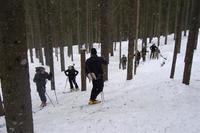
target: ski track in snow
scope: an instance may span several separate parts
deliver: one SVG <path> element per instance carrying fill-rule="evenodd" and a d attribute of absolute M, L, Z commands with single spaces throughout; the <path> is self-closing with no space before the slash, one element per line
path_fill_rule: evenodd
<path fill-rule="evenodd" d="M 105 83 L 104 91 L 105 101 L 95 105 L 87 105 L 91 89 L 91 83 L 87 82 L 87 92 L 82 92 L 62 93 L 70 90 L 68 89 L 64 89 L 66 78 L 64 74 L 60 72 L 59 62 L 55 62 L 55 79 L 59 104 L 56 103 L 54 93 L 50 89 L 50 83 L 47 84 L 47 92 L 56 106 L 54 108 L 48 99 L 47 107 L 38 111 L 40 103 L 38 95 L 35 88 L 35 85 L 32 81 L 34 74 L 34 67 L 39 65 L 38 61 L 34 64 L 30 64 L 30 76 L 33 112 L 34 126 L 35 133 L 64 133 L 68 132 L 79 133 L 141 133 L 199 133 L 200 129 L 200 86 L 200 69 L 199 64 L 200 56 L 200 52 L 199 48 L 195 51 L 192 69 L 191 84 L 188 86 L 182 84 L 182 80 L 184 65 L 184 59 L 187 37 L 182 38 L 181 54 L 179 54 L 176 66 L 175 78 L 171 79 L 169 78 L 174 46 L 173 35 L 169 35 L 169 45 L 162 45 L 160 48 L 162 55 L 167 58 L 163 67 L 160 66 L 163 59 L 155 60 L 149 60 L 148 56 L 146 62 L 140 62 L 140 65 L 137 70 L 137 75 L 133 76 L 133 80 L 126 81 L 126 70 L 118 70 L 118 60 L 119 58 L 118 51 L 115 51 L 114 56 L 110 58 L 109 71 L 109 81 Z M 80 71 L 79 57 L 77 47 L 74 47 L 74 63 L 76 64 L 75 68 Z M 6 127 L 4 117 L 0 117 L 0 133 L 6 133 Z M 123 42 L 122 49 L 122 54 L 127 54 L 127 42 Z M 66 61 L 66 65 L 72 64 L 67 57 Z M 80 73 L 77 78 L 80 87 Z M 97 43 L 95 46 L 98 50 L 98 55 L 100 52 Z M 165 39 L 161 36 L 161 45 Z M 99 95 L 98 99 L 101 100 L 101 96 Z M 69 83 L 67 83 L 67 88 L 69 88 Z M 152 42 L 156 42 L 155 38 Z M 142 44 L 140 40 L 138 44 Z M 117 42 L 117 50 L 119 45 Z M 150 53 L 146 55 L 149 56 Z"/>

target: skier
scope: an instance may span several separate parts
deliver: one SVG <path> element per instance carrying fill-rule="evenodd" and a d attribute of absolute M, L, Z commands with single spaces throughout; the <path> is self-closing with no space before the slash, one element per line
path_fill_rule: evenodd
<path fill-rule="evenodd" d="M 135 62 L 137 66 L 139 66 L 139 62 L 141 57 L 140 56 L 140 52 L 137 50 L 135 54 Z"/>
<path fill-rule="evenodd" d="M 146 47 L 143 47 L 141 52 L 142 54 L 142 58 L 144 63 L 146 59 L 146 54 L 148 51 L 147 52 Z"/>
<path fill-rule="evenodd" d="M 124 54 L 123 57 L 121 59 L 122 64 L 122 68 L 123 70 L 127 68 L 126 67 L 127 58 Z"/>
<path fill-rule="evenodd" d="M 77 76 L 79 72 L 73 68 L 75 67 L 73 66 L 68 66 L 68 69 L 64 71 L 65 75 L 68 76 L 69 81 L 70 85 L 70 90 L 71 92 L 75 90 L 75 92 L 76 91 L 80 90 L 77 88 L 79 88 L 76 82 L 76 76 Z M 74 88 L 73 83 L 75 85 L 75 89 Z"/>
<path fill-rule="evenodd" d="M 36 67 L 36 73 L 33 80 L 36 84 L 38 93 L 40 98 L 42 102 L 40 106 L 40 107 L 44 107 L 46 106 L 46 102 L 47 100 L 45 95 L 46 91 L 46 82 L 47 78 L 49 80 L 51 80 L 52 76 L 52 73 L 49 73 L 49 74 L 46 72 L 44 67 Z"/>
<path fill-rule="evenodd" d="M 91 93 L 90 99 L 88 104 L 95 104 L 101 102 L 95 99 L 97 98 L 97 97 L 103 90 L 104 85 L 103 74 L 102 64 L 106 65 L 109 63 L 106 60 L 101 57 L 99 57 L 97 56 L 97 52 L 95 48 L 92 48 L 91 51 L 91 57 L 86 60 L 85 64 L 85 68 L 86 74 L 90 80 L 92 80 L 93 87 Z"/>
<path fill-rule="evenodd" d="M 159 59 L 160 51 L 160 50 L 157 46 L 155 49 L 155 58 Z"/>
<path fill-rule="evenodd" d="M 150 47 L 151 52 L 150 55 L 150 59 L 156 58 L 155 57 L 155 52 L 157 47 L 156 47 L 155 43 L 151 46 Z"/>

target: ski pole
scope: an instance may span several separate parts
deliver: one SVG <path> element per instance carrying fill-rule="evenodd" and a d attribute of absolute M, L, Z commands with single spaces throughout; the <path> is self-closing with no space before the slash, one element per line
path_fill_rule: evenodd
<path fill-rule="evenodd" d="M 56 99 L 57 104 L 60 104 L 58 102 L 57 93 L 56 95 L 56 90 L 54 90 L 54 92 Z"/>
<path fill-rule="evenodd" d="M 105 100 L 104 97 L 104 92 L 102 90 L 101 95 L 101 100 L 104 101 Z"/>
<path fill-rule="evenodd" d="M 55 106 L 52 101 L 48 94 L 46 93 L 48 92 L 45 93 L 53 106 L 54 108 Z"/>
<path fill-rule="evenodd" d="M 67 82 L 68 78 L 66 78 L 65 86 L 64 88 L 65 90 L 67 86 Z"/>
<path fill-rule="evenodd" d="M 163 59 L 167 60 L 166 56 L 165 58 L 161 53 L 160 55 Z"/>

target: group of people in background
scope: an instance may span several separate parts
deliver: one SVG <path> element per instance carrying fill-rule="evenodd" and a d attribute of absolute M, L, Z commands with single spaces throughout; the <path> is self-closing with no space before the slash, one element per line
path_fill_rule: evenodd
<path fill-rule="evenodd" d="M 103 58 L 98 56 L 95 48 L 92 48 L 91 51 L 91 57 L 86 60 L 85 65 L 86 66 L 85 69 L 87 77 L 92 81 L 93 87 L 91 93 L 90 99 L 89 100 L 89 104 L 94 104 L 100 102 L 96 100 L 97 96 L 103 91 L 104 81 L 103 76 L 103 72 L 102 65 L 106 65 L 109 63 Z M 42 103 L 41 102 L 41 107 L 47 106 L 46 105 L 46 100 L 47 102 L 46 95 L 46 79 L 51 80 L 52 74 L 45 71 L 44 67 L 36 67 L 36 72 L 35 76 L 33 80 L 36 84 L 37 90 L 38 93 Z M 65 74 L 68 78 L 70 85 L 70 91 L 78 91 L 79 89 L 79 87 L 76 81 L 76 76 L 77 76 L 79 72 L 76 70 L 75 70 L 74 66 L 69 66 L 67 70 L 64 71 Z M 143 47 L 141 51 L 141 52 L 138 50 L 137 49 L 134 55 L 135 57 L 135 65 L 138 66 L 140 62 L 141 56 L 143 61 L 147 60 L 146 59 L 146 53 L 148 52 L 146 49 L 146 47 Z M 160 51 L 158 47 L 154 44 L 151 46 L 150 47 L 151 52 L 150 55 L 150 59 L 158 59 L 158 58 Z M 124 54 L 121 59 L 122 68 L 123 70 L 126 69 L 127 62 L 127 58 Z"/>
<path fill-rule="evenodd" d="M 91 57 L 86 60 L 85 64 L 85 68 L 86 74 L 90 81 L 92 81 L 93 85 L 88 105 L 89 104 L 95 104 L 101 102 L 97 100 L 96 101 L 97 96 L 103 91 L 104 83 L 103 72 L 102 65 L 107 65 L 108 61 L 103 58 L 98 56 L 95 48 L 91 48 Z M 48 73 L 46 72 L 44 67 L 36 67 L 36 73 L 33 80 L 36 83 L 37 91 L 39 95 L 41 102 L 41 107 L 45 107 L 47 105 L 46 90 L 46 84 L 47 80 L 51 80 L 52 78 L 52 73 Z M 79 87 L 76 81 L 76 77 L 79 73 L 74 67 L 73 65 L 67 67 L 69 68 L 63 72 L 68 78 L 70 85 L 70 91 L 78 91 Z M 137 50 L 134 55 L 135 57 L 135 62 L 138 67 L 140 60 L 141 56 L 143 61 L 147 60 L 146 59 L 146 53 L 148 52 L 144 46 L 140 52 Z M 151 53 L 150 54 L 150 59 L 158 59 L 160 52 L 159 48 L 154 44 L 150 46 Z M 122 69 L 126 69 L 127 62 L 127 58 L 124 54 L 121 59 Z M 0 106 L 0 116 L 4 115 L 4 111 L 3 106 Z M 1 98 L 0 96 L 0 101 L 2 104 Z"/>
<path fill-rule="evenodd" d="M 139 50 L 136 50 L 135 55 L 134 53 L 135 59 L 135 65 L 138 66 L 139 66 L 140 60 L 142 57 L 143 62 L 146 61 L 146 56 L 147 52 L 149 52 L 146 47 L 142 47 L 141 53 Z M 153 43 L 150 47 L 150 52 L 151 50 L 150 55 L 150 59 L 158 59 L 159 57 L 160 51 L 158 47 L 154 44 Z M 127 62 L 127 58 L 123 53 L 123 55 L 121 59 L 121 63 L 123 71 L 125 69 L 126 69 Z"/>
<path fill-rule="evenodd" d="M 97 96 L 103 91 L 104 83 L 103 74 L 103 70 L 102 65 L 106 65 L 109 63 L 103 58 L 98 56 L 95 48 L 92 48 L 91 51 L 91 57 L 86 60 L 85 65 L 86 66 L 85 69 L 87 77 L 91 80 L 93 85 L 90 98 L 88 104 L 95 104 L 101 102 L 97 100 L 96 101 Z M 44 67 L 36 67 L 36 73 L 33 80 L 36 83 L 37 91 L 39 95 L 41 102 L 41 103 L 40 107 L 44 107 L 47 105 L 46 100 L 47 102 L 46 93 L 46 81 L 52 79 L 52 74 L 46 72 Z M 68 69 L 64 71 L 64 73 L 68 78 L 70 85 L 70 91 L 78 91 L 79 89 L 79 87 L 76 81 L 76 76 L 77 76 L 79 72 L 76 70 L 75 70 L 74 66 L 68 66 Z"/>

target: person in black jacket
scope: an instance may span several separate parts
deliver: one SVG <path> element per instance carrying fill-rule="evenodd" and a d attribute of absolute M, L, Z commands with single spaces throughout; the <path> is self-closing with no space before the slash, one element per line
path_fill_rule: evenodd
<path fill-rule="evenodd" d="M 150 47 L 151 52 L 150 55 L 150 59 L 154 59 L 155 58 L 155 54 L 157 46 L 154 44 L 151 46 Z"/>
<path fill-rule="evenodd" d="M 141 58 L 140 53 L 137 49 L 135 55 L 135 62 L 137 66 L 139 66 L 140 58 Z"/>
<path fill-rule="evenodd" d="M 47 78 L 49 80 L 51 80 L 52 75 L 50 72 L 49 74 L 46 72 L 44 67 L 36 67 L 36 73 L 33 80 L 36 84 L 37 90 L 37 91 L 42 102 L 40 106 L 42 107 L 46 106 L 46 102 L 47 100 L 45 95 L 46 91 L 46 82 Z"/>
<path fill-rule="evenodd" d="M 141 51 L 143 62 L 146 60 L 146 54 L 148 51 L 147 52 L 146 47 L 143 47 Z"/>
<path fill-rule="evenodd" d="M 123 71 L 125 68 L 126 70 L 127 58 L 124 54 L 121 59 L 122 67 Z"/>
<path fill-rule="evenodd" d="M 95 48 L 92 48 L 91 51 L 91 56 L 90 58 L 86 60 L 85 65 L 86 76 L 87 75 L 92 75 L 90 76 L 92 79 L 91 78 L 93 86 L 91 93 L 90 100 L 89 99 L 89 104 L 94 104 L 98 102 L 100 102 L 96 100 L 97 96 L 103 91 L 104 84 L 103 75 L 102 63 L 103 64 L 107 65 L 109 63 L 106 60 L 101 57 L 99 57 L 97 56 L 97 52 Z"/>
<path fill-rule="evenodd" d="M 80 89 L 77 88 L 79 88 L 76 82 L 76 76 L 77 76 L 79 72 L 76 70 L 75 70 L 73 66 L 68 66 L 68 69 L 64 72 L 66 76 L 68 76 L 69 81 L 70 85 L 70 90 L 73 91 L 74 91 L 74 88 L 73 83 L 75 85 L 76 91 Z"/>

